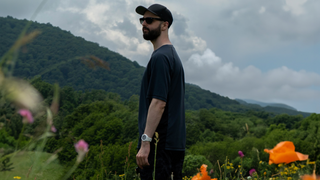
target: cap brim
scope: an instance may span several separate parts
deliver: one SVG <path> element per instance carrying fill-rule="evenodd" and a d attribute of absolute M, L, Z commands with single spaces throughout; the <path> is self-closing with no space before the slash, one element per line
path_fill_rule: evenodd
<path fill-rule="evenodd" d="M 148 11 L 154 14 L 154 15 L 158 15 L 156 13 L 142 6 L 139 6 L 136 8 L 136 12 L 141 15 L 144 15 L 146 11 Z"/>
<path fill-rule="evenodd" d="M 141 15 L 145 15 L 144 14 L 148 9 L 142 6 L 138 6 L 136 9 L 136 12 Z"/>

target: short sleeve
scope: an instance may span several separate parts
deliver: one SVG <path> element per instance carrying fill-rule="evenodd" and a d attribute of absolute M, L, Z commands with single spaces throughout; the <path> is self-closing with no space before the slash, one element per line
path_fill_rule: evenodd
<path fill-rule="evenodd" d="M 167 99 L 169 87 L 171 81 L 170 74 L 170 66 L 168 58 L 165 55 L 161 54 L 153 57 L 152 58 L 150 69 L 150 76 L 148 89 L 147 94 L 147 98 L 154 98 L 162 100 L 166 102 L 167 102 Z"/>

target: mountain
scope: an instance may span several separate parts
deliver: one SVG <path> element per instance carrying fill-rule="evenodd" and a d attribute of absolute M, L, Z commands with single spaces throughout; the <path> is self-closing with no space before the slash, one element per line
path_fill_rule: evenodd
<path fill-rule="evenodd" d="M 280 103 L 267 103 L 254 100 L 246 99 L 242 100 L 238 99 L 237 99 L 235 100 L 242 104 L 243 102 L 251 104 L 256 104 L 261 106 L 262 107 L 268 107 L 266 106 L 275 107 L 283 108 L 296 111 L 298 110 L 288 105 Z"/>
<path fill-rule="evenodd" d="M 145 67 L 140 66 L 137 62 L 133 62 L 118 53 L 112 51 L 105 47 L 100 46 L 96 43 L 87 41 L 83 38 L 74 36 L 69 32 L 53 26 L 50 23 L 44 24 L 33 22 L 27 32 L 31 32 L 38 29 L 42 33 L 34 39 L 31 43 L 22 48 L 14 67 L 14 75 L 23 78 L 30 79 L 38 77 L 47 82 L 52 83 L 57 83 L 61 86 L 70 86 L 76 90 L 85 91 L 89 91 L 95 89 L 101 89 L 110 92 L 118 93 L 124 99 L 128 99 L 133 95 L 138 95 L 140 90 L 140 83 Z M 201 87 L 187 83 L 186 88 L 185 104 L 186 108 L 192 110 L 216 108 L 228 111 L 238 112 L 257 111 L 265 111 L 265 108 L 257 106 L 246 106 L 242 105 L 237 101 L 203 89 Z M 0 54 L 5 54 L 17 39 L 22 30 L 30 20 L 19 20 L 9 16 L 5 18 L 0 17 Z M 306 117 L 311 114 L 302 112 L 280 108 L 276 108 L 266 111 L 275 114 L 287 113 L 291 115 L 301 114 Z M 95 66 L 93 59 L 97 59 L 100 63 L 100 59 L 109 64 L 110 71 L 99 67 L 88 68 L 88 66 Z"/>

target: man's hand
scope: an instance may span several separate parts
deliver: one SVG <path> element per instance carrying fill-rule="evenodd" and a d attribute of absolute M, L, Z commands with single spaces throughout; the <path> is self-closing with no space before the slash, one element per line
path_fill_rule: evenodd
<path fill-rule="evenodd" d="M 141 147 L 139 151 L 136 156 L 136 161 L 138 166 L 142 169 L 143 169 L 143 166 L 148 166 L 150 165 L 148 161 L 148 157 L 150 152 L 150 142 L 141 142 Z"/>

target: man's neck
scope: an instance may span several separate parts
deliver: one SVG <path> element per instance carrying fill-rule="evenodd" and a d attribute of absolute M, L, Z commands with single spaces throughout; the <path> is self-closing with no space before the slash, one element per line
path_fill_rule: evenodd
<path fill-rule="evenodd" d="M 153 45 L 154 49 L 154 51 L 161 47 L 161 46 L 166 45 L 171 45 L 171 43 L 169 39 L 170 38 L 164 37 L 159 36 L 158 38 L 152 41 L 151 41 Z"/>

